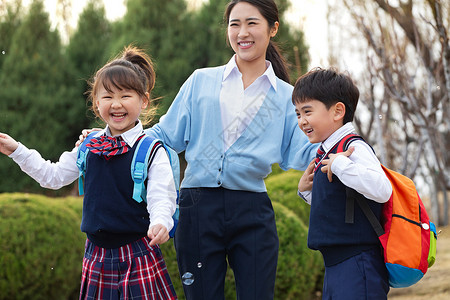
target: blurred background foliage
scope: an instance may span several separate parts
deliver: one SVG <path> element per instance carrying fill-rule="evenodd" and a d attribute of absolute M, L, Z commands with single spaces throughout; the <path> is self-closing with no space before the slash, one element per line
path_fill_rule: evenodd
<path fill-rule="evenodd" d="M 42 0 L 35 0 L 25 8 L 20 0 L 0 1 L 0 82 L 0 130 L 9 134 L 30 148 L 37 149 L 45 159 L 57 161 L 61 153 L 72 149 L 82 129 L 102 125 L 94 118 L 85 94 L 87 87 L 86 81 L 103 65 L 129 44 L 144 48 L 154 61 L 157 75 L 156 85 L 152 95 L 158 108 L 157 120 L 168 108 L 182 84 L 195 69 L 225 64 L 233 54 L 232 49 L 226 44 L 226 27 L 223 23 L 223 14 L 227 0 L 207 1 L 197 9 L 188 9 L 186 0 L 126 0 L 126 12 L 122 18 L 111 22 L 106 18 L 105 9 L 101 2 L 90 0 L 79 17 L 77 26 L 67 39 L 67 43 L 62 43 L 58 31 L 52 28 Z M 301 31 L 295 30 L 283 19 L 290 2 L 286 0 L 278 0 L 282 25 L 276 39 L 291 67 L 291 77 L 293 81 L 301 73 L 301 66 L 308 66 L 308 50 Z M 0 192 L 34 192 L 57 196 L 65 195 L 74 190 L 73 186 L 57 191 L 42 190 L 29 176 L 24 176 L 18 167 L 7 157 L 1 156 L 0 161 Z"/>
<path fill-rule="evenodd" d="M 35 0 L 25 7 L 20 0 L 0 1 L 0 130 L 9 134 L 29 147 L 36 149 L 48 160 L 57 161 L 61 153 L 72 149 L 82 129 L 103 125 L 95 119 L 86 98 L 87 82 L 97 70 L 129 44 L 144 48 L 154 61 L 158 80 L 152 95 L 158 108 L 157 120 L 168 108 L 182 84 L 195 69 L 225 64 L 234 53 L 226 42 L 226 27 L 223 23 L 223 14 L 227 0 L 206 1 L 196 9 L 189 9 L 186 0 L 126 0 L 126 12 L 123 17 L 114 21 L 108 20 L 102 2 L 90 0 L 79 17 L 77 27 L 65 38 L 52 26 L 42 0 Z M 0 299 L 78 299 L 81 265 L 85 235 L 79 231 L 83 198 L 77 196 L 76 183 L 58 191 L 44 190 L 7 157 L 0 155 Z M 280 240 L 280 253 L 276 292 L 276 299 L 311 299 L 321 285 L 323 269 L 320 255 L 306 248 L 309 207 L 300 201 L 296 194 L 296 185 L 301 174 L 297 171 L 282 172 L 274 165 L 274 174 L 267 179 L 269 194 L 274 203 Z M 276 39 L 290 66 L 293 82 L 303 71 L 302 66 L 308 66 L 308 49 L 302 32 L 289 27 L 283 16 L 291 2 L 287 0 L 276 0 L 280 8 L 281 26 Z M 172 240 L 162 246 L 168 268 L 180 299 L 184 299 Z M 227 275 L 226 299 L 235 298 L 234 281 L 231 269 Z M 68 2 L 61 0 L 57 4 Z"/>

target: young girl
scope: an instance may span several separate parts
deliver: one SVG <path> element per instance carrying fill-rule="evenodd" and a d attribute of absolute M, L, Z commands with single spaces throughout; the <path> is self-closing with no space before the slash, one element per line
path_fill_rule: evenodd
<path fill-rule="evenodd" d="M 139 119 L 142 111 L 148 107 L 150 99 L 150 93 L 154 86 L 155 76 L 150 58 L 143 51 L 129 46 L 123 51 L 122 56 L 111 61 L 99 70 L 91 83 L 90 96 L 94 112 L 107 124 L 106 128 L 98 133 L 87 145 L 90 151 L 86 161 L 85 188 L 81 229 L 87 236 L 85 255 L 84 254 L 80 299 L 149 299 L 177 299 L 158 244 L 166 242 L 169 238 L 168 232 L 173 226 L 172 216 L 175 210 L 176 192 L 170 163 L 164 148 L 160 147 L 156 152 L 148 171 L 147 190 L 147 203 L 133 200 L 133 183 L 130 173 L 131 163 L 137 143 L 144 134 L 143 125 Z M 46 188 L 56 189 L 69 184 L 78 178 L 79 173 L 76 162 L 77 158 L 77 148 L 62 154 L 58 163 L 52 163 L 43 159 L 37 151 L 30 150 L 7 135 L 0 132 L 0 152 L 9 156 L 29 175 Z"/>
<path fill-rule="evenodd" d="M 228 4 L 225 15 L 229 43 L 235 53 L 226 66 L 196 70 L 183 85 L 165 116 L 146 133 L 162 140 L 178 152 L 185 151 L 187 166 L 181 188 L 179 224 L 175 236 L 175 244 L 180 272 L 186 297 L 191 300 L 206 299 L 224 299 L 224 280 L 228 262 L 235 274 L 237 299 L 273 299 L 278 253 L 278 239 L 273 209 L 263 180 L 271 171 L 271 165 L 278 162 L 283 169 L 294 168 L 304 170 L 315 155 L 317 146 L 309 143 L 305 135 L 299 130 L 291 98 L 293 88 L 289 83 L 288 73 L 281 56 L 271 39 L 277 34 L 279 23 L 277 7 L 273 0 L 233 0 Z"/>

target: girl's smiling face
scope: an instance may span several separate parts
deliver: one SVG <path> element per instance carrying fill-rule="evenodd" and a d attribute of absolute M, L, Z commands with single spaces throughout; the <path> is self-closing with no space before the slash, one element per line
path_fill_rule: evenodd
<path fill-rule="evenodd" d="M 122 89 L 112 86 L 109 92 L 103 84 L 99 84 L 96 102 L 96 104 L 98 111 L 102 119 L 108 124 L 110 131 L 113 136 L 122 134 L 123 133 L 134 127 L 140 115 L 142 110 L 146 108 L 148 104 L 148 99 L 145 97 L 141 97 L 135 90 Z"/>
<path fill-rule="evenodd" d="M 238 65 L 241 63 L 258 62 L 265 61 L 267 48 L 270 41 L 270 38 L 276 35 L 278 28 L 278 22 L 270 29 L 268 22 L 256 7 L 246 2 L 238 2 L 233 8 L 230 13 L 227 32 L 230 44 L 237 56 L 236 59 Z"/>

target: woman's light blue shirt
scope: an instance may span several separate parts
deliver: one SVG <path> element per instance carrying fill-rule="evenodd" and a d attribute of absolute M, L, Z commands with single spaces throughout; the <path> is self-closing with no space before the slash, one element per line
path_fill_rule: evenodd
<path fill-rule="evenodd" d="M 217 187 L 221 186 L 228 189 L 261 192 L 266 191 L 264 179 L 271 171 L 271 165 L 277 163 L 285 170 L 291 168 L 304 170 L 315 156 L 317 145 L 310 144 L 303 132 L 298 128 L 295 108 L 291 101 L 293 87 L 287 83 L 277 78 L 277 92 L 271 86 L 264 101 L 253 120 L 231 147 L 224 151 L 223 132 L 220 108 L 220 92 L 225 66 L 196 70 L 183 85 L 166 114 L 162 116 L 159 123 L 145 131 L 149 135 L 159 139 L 179 153 L 185 151 L 187 166 L 181 188 L 206 187 Z"/>

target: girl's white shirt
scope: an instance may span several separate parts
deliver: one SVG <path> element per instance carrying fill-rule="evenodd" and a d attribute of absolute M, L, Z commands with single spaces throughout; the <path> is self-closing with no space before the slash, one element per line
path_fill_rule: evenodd
<path fill-rule="evenodd" d="M 347 186 L 354 189 L 369 199 L 379 203 L 384 203 L 388 201 L 392 193 L 392 185 L 382 169 L 378 159 L 369 145 L 363 141 L 359 140 L 355 140 L 349 145 L 355 148 L 353 153 L 348 157 L 341 155 L 335 158 L 331 167 L 333 174 L 337 176 L 342 183 Z M 353 125 L 350 121 L 337 130 L 321 144 L 327 154 L 344 136 L 355 132 Z M 305 191 L 298 194 L 309 204 L 311 204 L 312 196 L 312 191 Z"/>
<path fill-rule="evenodd" d="M 166 152 L 163 148 L 159 148 L 148 170 L 148 178 L 152 179 L 147 181 L 147 208 L 150 218 L 150 227 L 156 224 L 162 224 L 170 231 L 173 226 L 173 221 L 172 216 L 175 211 L 177 194 L 173 177 L 171 166 Z M 71 183 L 79 178 L 79 171 L 76 164 L 78 147 L 76 147 L 69 152 L 64 152 L 60 157 L 58 162 L 54 163 L 44 159 L 36 150 L 29 149 L 19 142 L 19 147 L 9 156 L 19 165 L 22 170 L 39 183 L 42 187 L 52 189 L 58 189 Z M 132 148 L 143 132 L 143 127 L 140 120 L 136 126 L 121 135 L 124 141 Z M 106 128 L 98 132 L 97 136 L 104 134 L 111 135 L 107 126 Z M 123 170 L 129 172 L 131 170 Z"/>
<path fill-rule="evenodd" d="M 244 90 L 242 75 L 238 68 L 234 55 L 225 67 L 220 94 L 220 105 L 223 130 L 223 135 L 225 151 L 239 138 L 255 117 L 261 106 L 271 86 L 276 90 L 276 76 L 270 62 L 266 60 L 266 71 Z"/>

